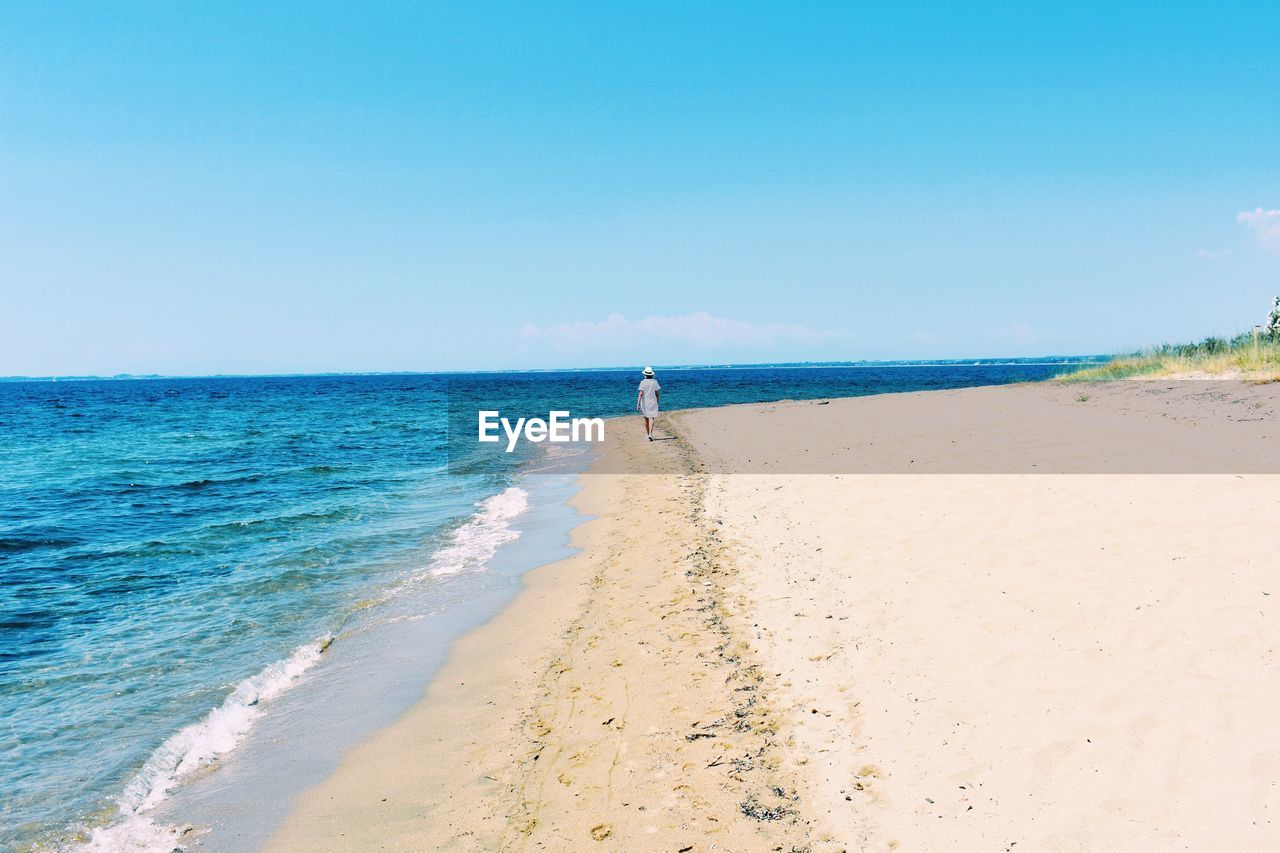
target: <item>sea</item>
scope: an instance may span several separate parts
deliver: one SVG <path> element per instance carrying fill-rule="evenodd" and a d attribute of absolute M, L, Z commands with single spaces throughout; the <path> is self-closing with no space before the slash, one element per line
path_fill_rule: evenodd
<path fill-rule="evenodd" d="M 567 504 L 591 449 L 529 450 L 498 465 L 450 426 L 450 416 L 485 408 L 605 417 L 632 414 L 639 370 L 630 369 L 458 374 L 41 380 L 0 381 L 0 850 L 87 850 L 258 849 L 287 812 L 290 800 L 328 775 L 345 752 L 417 702 L 457 636 L 492 617 L 519 592 L 524 571 L 570 555 L 569 532 L 584 519 Z M 967 362 L 664 368 L 657 372 L 667 410 L 773 400 L 836 397 L 1041 380 L 1070 369 L 1080 358 Z"/>

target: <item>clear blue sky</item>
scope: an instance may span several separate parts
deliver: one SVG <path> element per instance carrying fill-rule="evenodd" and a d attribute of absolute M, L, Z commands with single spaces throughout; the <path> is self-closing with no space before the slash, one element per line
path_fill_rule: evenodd
<path fill-rule="evenodd" d="M 1269 3 L 1161 4 L 898 4 L 212 3 L 93 4 L 4 2 L 0 9 L 0 375 L 137 372 L 186 373 L 444 369 L 1089 353 L 1240 330 L 1264 319 L 1280 277 L 1280 7 Z"/>

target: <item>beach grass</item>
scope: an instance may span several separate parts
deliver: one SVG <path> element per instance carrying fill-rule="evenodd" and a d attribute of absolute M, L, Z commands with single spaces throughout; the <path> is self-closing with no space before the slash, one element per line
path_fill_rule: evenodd
<path fill-rule="evenodd" d="M 1062 375 L 1059 379 L 1073 381 L 1108 380 L 1143 378 L 1204 378 L 1243 379 L 1251 381 L 1280 381 L 1280 338 L 1245 333 L 1230 339 L 1210 337 L 1198 343 L 1165 345 L 1119 356 L 1104 364 L 1081 369 Z"/>

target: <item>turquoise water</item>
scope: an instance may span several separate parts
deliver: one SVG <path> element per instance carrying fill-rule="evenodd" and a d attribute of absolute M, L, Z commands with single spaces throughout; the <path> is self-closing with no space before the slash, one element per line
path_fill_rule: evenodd
<path fill-rule="evenodd" d="M 229 688 L 261 673 L 266 665 L 296 655 L 295 668 L 311 661 L 301 647 L 340 631 L 365 600 L 421 571 L 453 526 L 506 484 L 484 475 L 443 476 L 443 384 L 439 379 L 319 378 L 50 383 L 0 386 L 4 440 L 0 464 L 0 631 L 0 716 L 7 721 L 0 766 L 5 843 L 57 837 L 79 819 L 109 811 L 164 739 L 225 701 Z M 163 793 L 149 788 L 131 793 L 140 802 Z"/>
<path fill-rule="evenodd" d="M 195 379 L 0 383 L 0 718 L 5 720 L 0 751 L 0 846 L 63 845 L 98 827 L 97 846 L 118 849 L 122 838 L 102 831 L 148 814 L 174 811 L 184 788 L 199 790 L 202 772 L 238 753 L 244 762 L 254 734 L 296 688 L 296 696 L 318 695 L 335 652 L 366 624 L 412 618 L 427 626 L 447 609 L 483 601 L 456 630 L 487 616 L 515 587 L 495 587 L 493 567 L 516 541 L 569 522 L 566 515 L 541 519 L 529 457 L 519 467 L 489 465 L 448 430 L 448 415 L 484 406 L 605 416 L 630 413 L 637 379 L 630 370 L 569 373 Z M 667 408 L 994 383 L 1051 376 L 1062 364 L 681 370 L 660 374 Z M 414 634 L 431 652 L 403 658 L 386 676 L 387 689 L 410 701 L 450 634 Z"/>

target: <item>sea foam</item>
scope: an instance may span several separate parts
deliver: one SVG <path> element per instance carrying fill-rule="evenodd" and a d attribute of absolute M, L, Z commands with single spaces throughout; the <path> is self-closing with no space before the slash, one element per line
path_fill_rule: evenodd
<path fill-rule="evenodd" d="M 155 822 L 148 814 L 183 782 L 236 748 L 263 711 L 262 704 L 280 695 L 317 662 L 332 638 L 326 636 L 296 649 L 288 658 L 276 662 L 239 684 L 223 703 L 200 720 L 178 731 L 157 748 L 119 797 L 120 817 L 112 824 L 94 829 L 88 842 L 80 848 L 87 853 L 123 853 L 127 851 L 171 851 L 182 846 L 188 829 Z M 449 542 L 434 554 L 427 569 L 431 575 L 441 576 L 482 569 L 502 545 L 520 537 L 510 522 L 529 508 L 529 494 L 519 487 L 511 487 L 478 503 L 476 512 L 450 535 Z"/>
<path fill-rule="evenodd" d="M 529 494 L 524 490 L 514 486 L 477 504 L 478 510 L 470 519 L 451 534 L 450 542 L 435 553 L 428 567 L 428 572 L 436 576 L 453 575 L 461 572 L 482 569 L 502 545 L 519 538 L 520 533 L 511 527 L 511 521 L 527 510 Z"/>
<path fill-rule="evenodd" d="M 332 640 L 330 634 L 295 649 L 287 658 L 271 664 L 255 675 L 242 681 L 224 701 L 200 720 L 176 732 L 155 750 L 119 797 L 120 819 L 108 826 L 96 828 L 82 850 L 106 853 L 118 851 L 168 851 L 180 846 L 181 829 L 156 823 L 146 815 L 185 780 L 202 769 L 209 768 L 237 746 L 263 712 L 262 703 L 272 700 L 287 690 L 317 662 Z"/>

